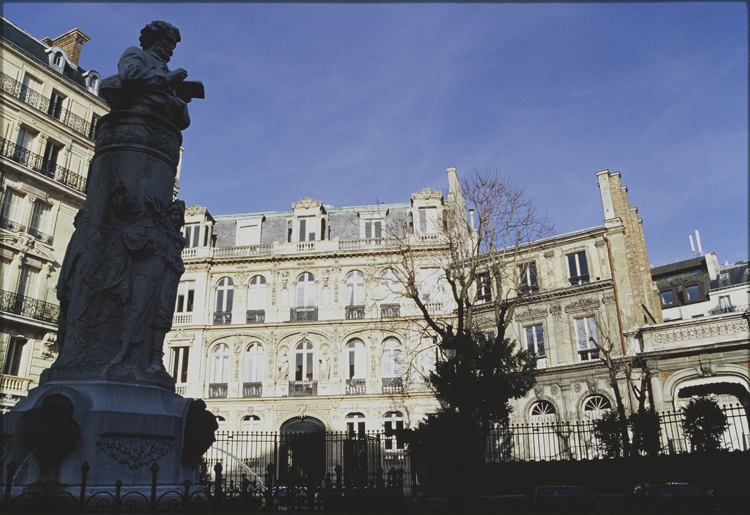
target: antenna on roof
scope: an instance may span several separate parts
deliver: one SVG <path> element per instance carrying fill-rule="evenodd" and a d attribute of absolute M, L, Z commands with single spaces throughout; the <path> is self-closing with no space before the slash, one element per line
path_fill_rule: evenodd
<path fill-rule="evenodd" d="M 696 241 L 698 248 L 698 252 L 700 256 L 703 256 L 703 254 L 699 232 L 697 229 L 695 232 L 696 237 Z"/>
<path fill-rule="evenodd" d="M 694 254 L 695 252 L 695 247 L 692 235 L 689 235 L 690 242 L 691 248 L 691 250 Z"/>

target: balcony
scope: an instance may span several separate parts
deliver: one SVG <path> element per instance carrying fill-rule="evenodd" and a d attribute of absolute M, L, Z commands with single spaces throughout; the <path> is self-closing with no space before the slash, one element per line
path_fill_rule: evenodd
<path fill-rule="evenodd" d="M 396 318 L 400 317 L 400 304 L 381 304 L 380 309 L 380 318 Z"/>
<path fill-rule="evenodd" d="M 60 121 L 70 128 L 88 138 L 93 139 L 94 130 L 92 130 L 91 123 L 66 109 L 62 108 L 60 103 L 51 104 L 50 99 L 31 89 L 4 73 L 0 73 L 0 88 L 4 91 L 19 99 L 34 108 Z"/>
<path fill-rule="evenodd" d="M 42 243 L 49 245 L 52 245 L 53 237 L 44 233 L 40 231 L 35 228 L 29 227 L 27 233 Z"/>
<path fill-rule="evenodd" d="M 210 383 L 209 386 L 208 398 L 227 398 L 228 385 L 227 383 Z"/>
<path fill-rule="evenodd" d="M 9 159 L 39 174 L 69 187 L 82 193 L 86 192 L 86 178 L 71 171 L 63 167 L 45 160 L 42 156 L 34 153 L 5 139 L 0 138 L 0 155 Z"/>
<path fill-rule="evenodd" d="M 289 381 L 289 397 L 313 396 L 317 396 L 317 381 Z"/>
<path fill-rule="evenodd" d="M 247 310 L 246 315 L 246 324 L 261 324 L 265 323 L 265 310 Z"/>
<path fill-rule="evenodd" d="M 538 292 L 539 288 L 538 284 L 525 284 L 521 285 L 520 290 L 521 295 L 530 295 Z M 588 282 L 588 278 L 587 276 L 586 282 Z M 572 282 L 572 277 L 571 280 Z"/>
<path fill-rule="evenodd" d="M 59 313 L 59 306 L 43 301 L 8 291 L 0 290 L 0 311 L 9 313 L 54 324 L 57 324 Z"/>
<path fill-rule="evenodd" d="M 403 381 L 401 377 L 394 377 L 390 378 L 382 378 L 382 394 L 400 394 L 404 392 Z"/>
<path fill-rule="evenodd" d="M 346 379 L 346 387 L 345 391 L 346 395 L 362 395 L 366 394 L 366 379 Z"/>
<path fill-rule="evenodd" d="M 6 218 L 0 218 L 0 228 L 6 229 L 15 232 L 20 233 L 26 231 L 26 227 L 18 223 Z"/>
<path fill-rule="evenodd" d="M 290 308 L 290 322 L 313 322 L 318 320 L 318 309 L 316 305 L 312 307 L 296 307 Z"/>
<path fill-rule="evenodd" d="M 345 317 L 347 320 L 360 319 L 365 319 L 365 308 L 362 304 L 362 306 L 346 306 L 345 311 Z"/>
<path fill-rule="evenodd" d="M 17 394 L 22 393 L 26 394 L 31 379 L 8 375 L 0 375 L 0 391 L 5 392 L 11 392 Z"/>
<path fill-rule="evenodd" d="M 192 313 L 175 313 L 173 317 L 173 325 L 188 325 L 192 323 Z"/>
<path fill-rule="evenodd" d="M 243 385 L 243 398 L 259 397 L 263 396 L 262 395 L 262 391 L 263 387 L 262 382 L 245 382 Z"/>
<path fill-rule="evenodd" d="M 227 325 L 231 324 L 232 315 L 231 311 L 214 311 L 214 316 L 213 325 Z"/>
<path fill-rule="evenodd" d="M 570 284 L 572 286 L 585 284 L 589 282 L 590 278 L 589 274 L 582 274 L 584 275 L 574 276 L 569 278 Z"/>

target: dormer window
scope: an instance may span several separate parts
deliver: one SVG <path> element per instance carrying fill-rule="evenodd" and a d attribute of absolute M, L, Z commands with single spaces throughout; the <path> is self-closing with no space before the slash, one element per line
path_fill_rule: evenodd
<path fill-rule="evenodd" d="M 315 221 L 314 217 L 300 217 L 298 221 L 299 227 L 299 242 L 308 241 L 314 241 L 316 238 L 316 232 Z"/>
<path fill-rule="evenodd" d="M 59 73 L 63 72 L 65 65 L 69 60 L 67 53 L 63 49 L 58 46 L 54 46 L 46 50 L 48 54 L 49 62 L 49 66 Z"/>
<path fill-rule="evenodd" d="M 427 208 L 419 208 L 419 232 L 425 234 L 438 232 L 439 228 L 438 223 L 438 219 L 437 208 L 433 207 Z"/>
<path fill-rule="evenodd" d="M 54 55 L 53 61 L 56 66 L 61 67 L 62 67 L 63 61 L 63 56 L 61 52 L 56 52 Z"/>
<path fill-rule="evenodd" d="M 95 95 L 99 95 L 99 89 L 102 78 L 98 71 L 92 70 L 83 73 L 87 90 Z"/>

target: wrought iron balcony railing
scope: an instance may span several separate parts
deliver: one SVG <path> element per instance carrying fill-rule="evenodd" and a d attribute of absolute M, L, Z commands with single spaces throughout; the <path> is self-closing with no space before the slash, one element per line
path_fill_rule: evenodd
<path fill-rule="evenodd" d="M 289 381 L 289 397 L 306 396 L 317 396 L 317 381 Z"/>
<path fill-rule="evenodd" d="M 41 94 L 26 86 L 4 73 L 0 73 L 0 88 L 34 108 L 45 113 L 61 122 L 70 128 L 88 138 L 93 139 L 93 130 L 90 122 L 66 109 L 65 110 L 59 102 L 51 103 L 49 98 L 45 97 Z"/>
<path fill-rule="evenodd" d="M 400 317 L 400 304 L 381 304 L 380 309 L 380 314 L 381 318 L 396 318 Z"/>
<path fill-rule="evenodd" d="M 346 379 L 346 389 L 345 391 L 346 395 L 361 395 L 366 394 L 366 379 Z"/>
<path fill-rule="evenodd" d="M 215 311 L 214 314 L 214 325 L 227 325 L 231 324 L 232 315 L 231 311 Z"/>
<path fill-rule="evenodd" d="M 228 383 L 210 383 L 209 386 L 208 398 L 226 398 L 228 390 Z"/>
<path fill-rule="evenodd" d="M 245 382 L 243 385 L 243 397 L 247 398 L 252 397 L 261 397 L 263 388 L 262 382 Z"/>
<path fill-rule="evenodd" d="M 39 241 L 45 244 L 50 245 L 52 244 L 53 238 L 52 236 L 44 233 L 40 231 L 35 228 L 29 227 L 27 231 L 29 234 Z"/>
<path fill-rule="evenodd" d="M 345 311 L 345 317 L 347 320 L 358 319 L 365 319 L 365 306 L 361 305 L 362 306 L 346 306 Z"/>
<path fill-rule="evenodd" d="M 26 227 L 18 223 L 6 218 L 0 217 L 0 227 L 15 232 L 25 232 Z"/>
<path fill-rule="evenodd" d="M 290 322 L 312 322 L 318 320 L 318 310 L 317 305 L 313 307 L 294 307 L 290 308 Z"/>
<path fill-rule="evenodd" d="M 265 310 L 247 310 L 246 315 L 246 324 L 260 324 L 265 323 Z"/>
<path fill-rule="evenodd" d="M 590 277 L 589 274 L 582 274 L 584 275 L 574 276 L 569 278 L 570 284 L 573 285 L 580 285 L 588 283 L 590 281 Z"/>
<path fill-rule="evenodd" d="M 56 324 L 58 320 L 59 312 L 59 306 L 43 301 L 8 291 L 0 290 L 0 311 L 6 312 L 34 319 Z"/>
<path fill-rule="evenodd" d="M 0 155 L 20 164 L 25 167 L 41 175 L 79 191 L 85 193 L 86 189 L 86 178 L 63 167 L 44 159 L 43 157 L 15 144 L 4 138 L 0 138 Z"/>
<path fill-rule="evenodd" d="M 404 392 L 403 381 L 401 377 L 393 377 L 389 378 L 382 378 L 382 394 L 399 394 Z"/>

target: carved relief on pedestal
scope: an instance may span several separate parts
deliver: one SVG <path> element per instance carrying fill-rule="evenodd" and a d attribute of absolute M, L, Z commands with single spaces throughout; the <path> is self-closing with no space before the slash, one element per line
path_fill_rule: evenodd
<path fill-rule="evenodd" d="M 172 437 L 163 437 L 135 435 L 107 434 L 105 435 L 97 435 L 95 441 L 96 445 L 102 453 L 123 465 L 127 465 L 130 469 L 134 469 L 157 462 L 174 448 L 175 442 Z"/>

